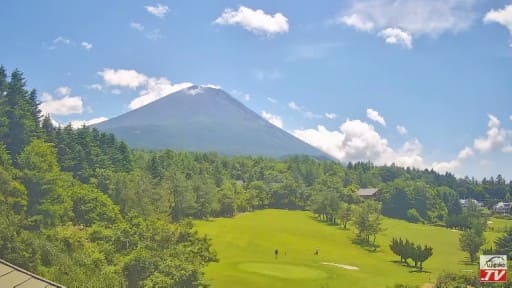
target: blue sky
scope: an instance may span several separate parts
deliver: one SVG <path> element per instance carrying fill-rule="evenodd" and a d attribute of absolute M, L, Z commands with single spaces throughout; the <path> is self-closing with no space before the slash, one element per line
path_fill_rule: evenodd
<path fill-rule="evenodd" d="M 37 89 L 45 111 L 60 123 L 92 123 L 116 116 L 192 84 L 220 86 L 253 110 L 294 135 L 344 161 L 370 160 L 378 164 L 395 163 L 452 172 L 459 176 L 488 177 L 499 173 L 512 180 L 512 2 L 497 0 L 377 0 L 355 1 L 241 1 L 22 1 L 6 0 L 0 11 L 0 62 L 9 70 L 17 68 L 25 72 L 29 86 Z"/>

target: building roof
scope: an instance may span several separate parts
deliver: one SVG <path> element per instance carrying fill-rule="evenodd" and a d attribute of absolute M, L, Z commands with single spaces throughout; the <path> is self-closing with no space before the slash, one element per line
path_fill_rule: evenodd
<path fill-rule="evenodd" d="M 512 203 L 504 202 L 499 202 L 493 206 L 495 207 L 493 208 L 501 208 L 510 209 L 512 207 Z"/>
<path fill-rule="evenodd" d="M 5 288 L 65 288 L 64 286 L 54 283 L 41 277 L 24 270 L 18 267 L 0 259 L 0 287 Z"/>
<path fill-rule="evenodd" d="M 480 207 L 484 205 L 480 202 L 474 199 L 460 199 L 459 201 L 463 207 L 470 205 L 469 204 L 469 202 L 473 202 L 475 204 Z"/>
<path fill-rule="evenodd" d="M 374 193 L 378 192 L 378 190 L 377 188 L 362 188 L 364 189 L 359 189 L 356 193 L 360 196 L 372 196 L 376 194 Z"/>

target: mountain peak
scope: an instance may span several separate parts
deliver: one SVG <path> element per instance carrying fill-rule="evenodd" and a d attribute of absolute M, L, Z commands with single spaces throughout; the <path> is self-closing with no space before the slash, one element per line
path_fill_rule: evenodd
<path fill-rule="evenodd" d="M 221 87 L 213 85 L 207 84 L 209 85 L 193 85 L 183 89 L 184 92 L 188 94 L 193 95 L 204 93 L 211 93 L 219 91 L 224 91 L 222 92 L 226 93 L 225 91 L 221 89 Z M 166 96 L 170 96 L 175 93 L 173 93 Z M 180 90 L 181 91 L 176 91 L 178 92 L 182 91 Z"/>
<path fill-rule="evenodd" d="M 171 94 L 139 108 L 96 125 L 98 129 L 112 133 L 134 148 L 153 149 L 163 149 L 168 148 L 180 151 L 216 152 L 228 155 L 247 155 L 277 157 L 300 154 L 329 158 L 326 154 L 305 143 L 267 121 L 241 103 L 219 87 L 208 85 L 193 85 Z"/>

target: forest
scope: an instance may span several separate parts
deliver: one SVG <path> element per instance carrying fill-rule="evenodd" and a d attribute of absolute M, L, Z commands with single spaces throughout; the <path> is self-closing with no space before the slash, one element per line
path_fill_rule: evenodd
<path fill-rule="evenodd" d="M 103 133 L 94 128 L 83 127 L 78 129 L 53 125 L 49 115 L 41 115 L 36 91 L 28 89 L 24 75 L 16 69 L 9 75 L 4 67 L 0 67 L 0 236 L 0 258 L 68 287 L 208 287 L 202 271 L 207 264 L 219 260 L 208 239 L 195 231 L 190 219 L 206 219 L 212 217 L 231 217 L 239 213 L 269 208 L 309 210 L 330 223 L 350 218 L 350 209 L 364 202 L 355 192 L 360 188 L 380 188 L 377 197 L 383 215 L 415 222 L 438 224 L 461 228 L 468 228 L 459 199 L 475 199 L 490 207 L 497 202 L 511 199 L 512 184 L 499 175 L 488 179 L 458 178 L 449 173 L 439 174 L 433 170 L 394 166 L 377 166 L 367 162 L 345 164 L 298 155 L 280 159 L 228 156 L 211 153 L 178 152 L 170 150 L 152 151 L 133 150 L 110 134 Z"/>

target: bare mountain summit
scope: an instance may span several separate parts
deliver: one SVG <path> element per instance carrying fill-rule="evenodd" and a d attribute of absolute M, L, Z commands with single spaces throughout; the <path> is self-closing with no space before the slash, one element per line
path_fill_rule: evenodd
<path fill-rule="evenodd" d="M 305 143 L 283 130 L 270 123 L 222 90 L 208 87 L 192 86 L 169 95 L 151 103 L 94 126 L 101 130 L 113 133 L 133 148 L 156 149 L 163 149 L 168 148 L 180 151 L 216 152 L 227 155 L 246 155 L 274 157 L 278 158 L 293 155 L 308 155 L 321 158 L 333 159 L 325 153 Z"/>

